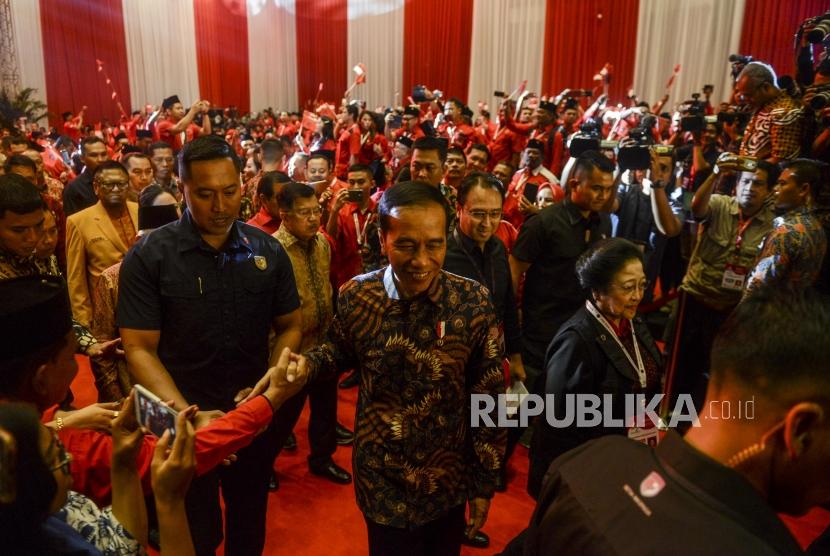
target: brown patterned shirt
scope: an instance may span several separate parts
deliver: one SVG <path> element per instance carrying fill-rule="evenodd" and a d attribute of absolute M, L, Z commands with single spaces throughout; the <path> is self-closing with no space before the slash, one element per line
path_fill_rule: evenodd
<path fill-rule="evenodd" d="M 400 300 L 389 265 L 383 269 L 351 279 L 340 289 L 335 318 L 326 343 L 306 354 L 311 362 L 312 380 L 354 367 L 360 374 L 360 386 L 355 423 L 353 462 L 357 503 L 366 518 L 379 524 L 402 528 L 414 528 L 444 515 L 449 509 L 477 497 L 491 498 L 504 451 L 506 437 L 504 429 L 470 426 L 471 393 L 497 395 L 505 391 L 494 311 L 484 289 L 476 282 L 441 271 L 427 293 L 412 300 Z"/>
<path fill-rule="evenodd" d="M 747 126 L 740 149 L 740 155 L 764 159 L 772 157 L 783 159 L 792 159 L 797 157 L 800 152 L 804 122 L 803 113 L 801 109 L 792 98 L 782 91 L 777 97 L 755 112 Z"/>

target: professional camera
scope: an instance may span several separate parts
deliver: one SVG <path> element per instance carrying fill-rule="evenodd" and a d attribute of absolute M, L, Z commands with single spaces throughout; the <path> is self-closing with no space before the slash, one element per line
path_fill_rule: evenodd
<path fill-rule="evenodd" d="M 809 42 L 815 44 L 822 43 L 830 32 L 830 11 L 829 11 L 822 15 L 807 19 L 802 25 L 803 27 L 812 26 L 813 28 L 807 33 L 806 37 Z"/>
<path fill-rule="evenodd" d="M 621 170 L 644 170 L 650 168 L 651 162 L 650 149 L 654 142 L 651 130 L 653 126 L 653 116 L 648 115 L 643 118 L 640 126 L 630 130 L 627 137 L 626 144 L 620 147 L 618 153 L 618 163 Z"/>
<path fill-rule="evenodd" d="M 592 150 L 599 150 L 600 146 L 600 126 L 593 120 L 588 120 L 580 125 L 578 132 L 571 136 L 568 145 L 570 156 L 575 158 L 580 156 L 583 153 Z"/>
<path fill-rule="evenodd" d="M 748 55 L 744 56 L 739 54 L 731 54 L 728 58 L 728 60 L 732 66 L 731 74 L 734 81 L 736 81 L 740 73 L 746 65 L 754 61 L 753 57 Z"/>
<path fill-rule="evenodd" d="M 812 110 L 817 111 L 822 109 L 829 105 L 830 105 L 830 85 L 818 85 L 810 88 L 810 92 L 812 92 L 812 96 L 809 101 L 809 105 Z"/>
<path fill-rule="evenodd" d="M 705 126 L 706 104 L 700 100 L 700 93 L 691 94 L 693 100 L 687 100 L 680 106 L 679 110 L 683 116 L 680 122 L 680 130 L 686 132 L 695 132 L 703 130 Z"/>

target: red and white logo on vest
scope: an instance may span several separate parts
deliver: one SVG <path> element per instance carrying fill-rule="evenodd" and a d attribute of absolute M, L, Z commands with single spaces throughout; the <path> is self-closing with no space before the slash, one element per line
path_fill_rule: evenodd
<path fill-rule="evenodd" d="M 655 471 L 653 471 L 643 479 L 640 484 L 639 491 L 641 495 L 646 498 L 651 498 L 656 496 L 662 491 L 666 484 L 664 479 Z"/>

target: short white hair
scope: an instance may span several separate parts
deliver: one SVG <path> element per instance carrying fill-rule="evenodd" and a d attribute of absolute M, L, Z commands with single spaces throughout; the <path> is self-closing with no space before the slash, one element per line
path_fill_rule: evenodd
<path fill-rule="evenodd" d="M 745 76 L 749 78 L 756 86 L 764 83 L 768 83 L 774 87 L 777 87 L 777 78 L 774 69 L 769 64 L 758 61 L 754 61 L 747 64 L 739 74 L 739 79 Z"/>

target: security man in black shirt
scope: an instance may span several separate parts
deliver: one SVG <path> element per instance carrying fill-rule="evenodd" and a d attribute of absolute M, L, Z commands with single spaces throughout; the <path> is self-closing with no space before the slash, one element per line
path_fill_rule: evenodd
<path fill-rule="evenodd" d="M 816 295 L 768 292 L 740 303 L 720 330 L 711 354 L 711 378 L 698 423 L 682 437 L 670 430 L 655 449 L 624 437 L 605 437 L 580 446 L 555 460 L 549 469 L 528 529 L 509 544 L 502 555 L 540 555 L 547 554 L 620 555 L 667 554 L 680 555 L 791 555 L 804 554 L 777 514 L 802 515 L 814 507 L 830 504 L 830 375 L 826 355 L 830 349 L 830 303 Z"/>
<path fill-rule="evenodd" d="M 514 292 L 517 292 L 521 276 L 526 275 L 522 300 L 523 361 L 528 378 L 528 390 L 539 394 L 545 380 L 538 381 L 544 367 L 545 352 L 560 326 L 572 316 L 584 303 L 584 296 L 576 276 L 575 265 L 579 256 L 597 241 L 611 235 L 610 219 L 607 213 L 613 207 L 614 197 L 613 163 L 598 151 L 587 151 L 577 158 L 567 184 L 566 199 L 562 202 L 545 208 L 522 226 L 510 258 L 510 263 Z"/>
<path fill-rule="evenodd" d="M 254 385 L 285 347 L 298 352 L 301 338 L 301 313 L 290 259 L 276 240 L 257 229 L 236 220 L 241 202 L 240 161 L 229 144 L 215 136 L 203 136 L 185 145 L 180 154 L 180 175 L 188 208 L 180 220 L 158 229 L 138 242 L 125 257 L 120 274 L 117 318 L 130 372 L 135 380 L 181 410 L 189 404 L 198 404 L 197 428 L 221 411 L 233 409 L 241 391 Z M 226 554 L 260 554 L 264 546 L 268 483 L 276 448 L 272 426 L 238 454 L 238 460 L 232 465 L 196 479 L 188 494 L 187 507 L 194 543 L 199 554 L 213 554 L 222 540 L 222 523 L 218 495 L 220 482 L 226 509 Z M 268 353 L 268 337 L 272 327 L 277 336 L 275 351 Z"/>

